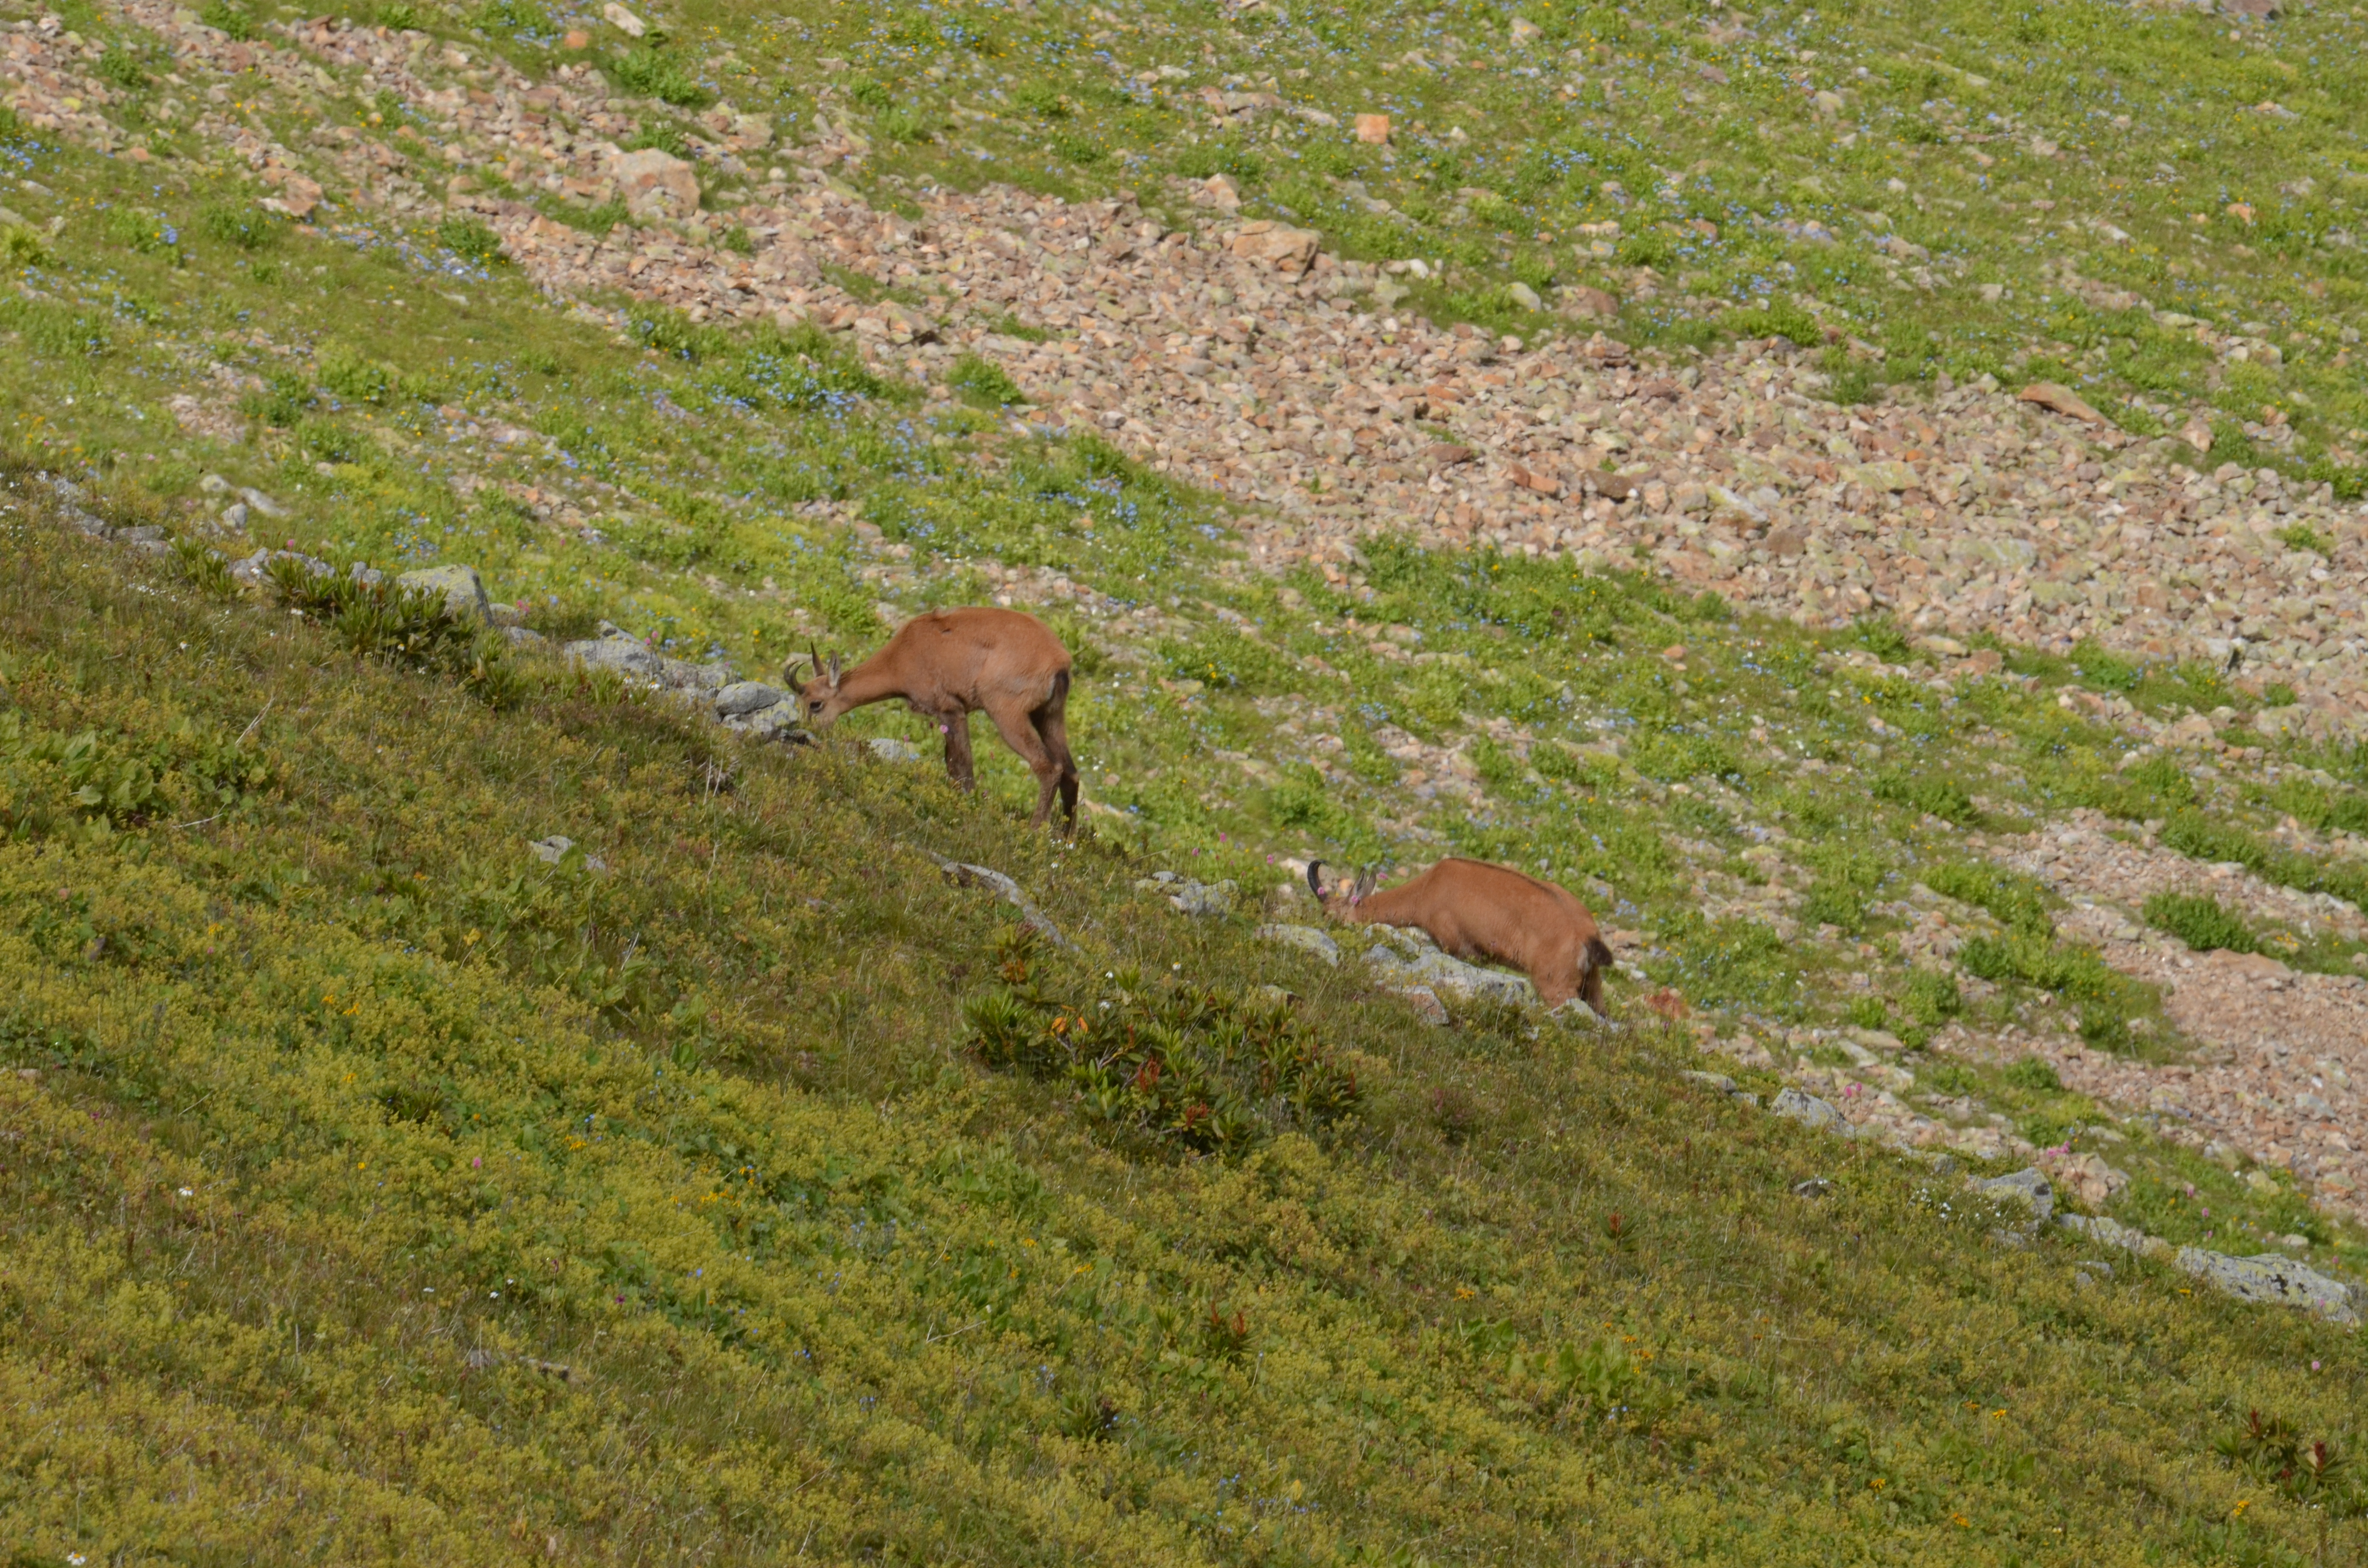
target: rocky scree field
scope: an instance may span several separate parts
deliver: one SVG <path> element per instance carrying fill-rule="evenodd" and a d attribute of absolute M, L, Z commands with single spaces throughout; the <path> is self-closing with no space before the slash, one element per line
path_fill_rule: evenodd
<path fill-rule="evenodd" d="M 2340 1551 L 2357 1380 L 2368 809 L 2361 660 L 2358 17 L 2048 6 L 2032 13 L 1344 11 L 1312 24 L 1270 9 L 560 12 L 478 9 L 0 8 L 15 599 L 0 715 L 24 981 L 8 1011 L 42 1311 L 17 1340 L 26 1534 L 45 1552 L 347 1554 L 390 1540 L 460 1555 L 1227 1556 L 1797 1555 L 1835 1538 L 1971 1561 Z M 879 710 L 848 722 L 861 756 L 803 749 L 774 673 L 790 650 L 869 647 L 921 608 L 985 600 L 1034 608 L 1076 648 L 1088 840 L 1073 850 L 1013 835 L 1026 776 L 982 744 L 983 803 L 947 797 L 917 722 Z M 1307 858 L 1413 866 L 1453 851 L 1538 868 L 1591 903 L 1622 957 L 1609 1037 L 1546 1024 L 1510 980 L 1320 927 L 1295 875 Z M 506 1067 L 481 1022 L 338 1022 L 462 977 L 517 1015 Z M 245 919 L 281 980 L 225 1019 L 197 960 Z M 255 1390 L 294 1377 L 318 1393 L 301 1443 Z M 60 1457 L 38 1412 L 73 1396 L 97 1449 Z M 357 1396 L 377 1358 L 419 1391 L 399 1417 Z M 1670 1147 L 1730 1162 L 1681 1196 L 1663 1179 Z M 214 1038 L 245 1040 L 245 1086 L 212 1100 Z M 2060 1456 L 2100 1429 L 2124 1446 L 2075 1476 Z M 1081 1050 L 1107 1001 L 1132 1043 Z M 878 1295 L 837 1305 L 852 1258 Z"/>

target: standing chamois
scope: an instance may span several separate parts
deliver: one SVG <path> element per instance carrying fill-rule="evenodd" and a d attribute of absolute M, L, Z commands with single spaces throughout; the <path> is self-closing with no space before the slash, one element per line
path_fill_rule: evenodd
<path fill-rule="evenodd" d="M 1448 955 L 1466 960 L 1487 959 L 1525 970 L 1542 1000 L 1551 1010 L 1577 995 L 1599 1017 L 1607 1016 L 1602 997 L 1602 974 L 1613 956 L 1590 913 L 1563 888 L 1505 867 L 1462 858 L 1445 858 L 1407 881 L 1375 894 L 1376 872 L 1367 871 L 1352 884 L 1338 883 L 1327 891 L 1320 880 L 1320 862 L 1308 865 L 1307 884 L 1329 915 L 1348 921 L 1420 928 Z"/>
<path fill-rule="evenodd" d="M 1055 635 L 1036 618 L 1016 611 L 984 607 L 932 610 L 900 628 L 879 653 L 842 674 L 837 653 L 826 661 L 814 652 L 809 679 L 798 680 L 793 658 L 783 672 L 811 728 L 825 729 L 850 709 L 901 698 L 916 712 L 935 721 L 945 736 L 945 758 L 950 778 L 964 790 L 974 787 L 968 715 L 985 710 L 1008 744 L 1028 764 L 1041 790 L 1033 824 L 1044 824 L 1057 791 L 1068 828 L 1074 830 L 1079 778 L 1065 736 L 1064 709 L 1071 678 L 1071 656 Z"/>

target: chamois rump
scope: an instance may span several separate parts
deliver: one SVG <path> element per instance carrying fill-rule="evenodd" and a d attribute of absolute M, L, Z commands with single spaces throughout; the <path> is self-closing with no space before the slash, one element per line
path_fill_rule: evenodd
<path fill-rule="evenodd" d="M 1352 883 L 1322 884 L 1320 861 L 1309 863 L 1307 883 L 1328 915 L 1347 921 L 1420 928 L 1445 952 L 1463 960 L 1491 960 L 1522 969 L 1549 1009 L 1579 996 L 1599 1017 L 1607 1016 L 1602 995 L 1603 973 L 1614 957 L 1591 914 L 1563 888 L 1507 867 L 1450 857 L 1400 885 L 1375 893 L 1376 872 L 1369 870 Z"/>
<path fill-rule="evenodd" d="M 968 715 L 983 710 L 1035 776 L 1040 792 L 1032 825 L 1043 825 L 1057 793 L 1068 830 L 1074 831 L 1079 777 L 1065 735 L 1065 701 L 1071 680 L 1071 656 L 1053 632 L 1032 616 L 993 607 L 933 609 L 907 622 L 871 657 L 842 673 L 839 656 L 811 652 L 809 678 L 799 680 L 793 657 L 782 670 L 809 726 L 820 731 L 854 708 L 898 698 L 936 723 L 944 736 L 948 776 L 962 790 L 975 787 Z"/>

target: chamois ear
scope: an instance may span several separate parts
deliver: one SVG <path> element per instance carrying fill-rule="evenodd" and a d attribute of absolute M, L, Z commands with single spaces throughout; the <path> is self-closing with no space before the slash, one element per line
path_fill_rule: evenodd
<path fill-rule="evenodd" d="M 1360 903 L 1371 894 L 1378 879 L 1378 868 L 1368 868 L 1358 880 L 1351 896 L 1351 901 Z"/>
<path fill-rule="evenodd" d="M 835 652 L 829 658 L 828 668 L 828 679 L 835 687 L 838 683 L 841 672 L 842 655 Z"/>

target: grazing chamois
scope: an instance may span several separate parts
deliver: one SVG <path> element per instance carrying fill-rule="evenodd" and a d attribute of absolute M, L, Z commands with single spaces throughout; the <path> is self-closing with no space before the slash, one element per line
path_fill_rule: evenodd
<path fill-rule="evenodd" d="M 1378 893 L 1372 891 L 1377 873 L 1369 870 L 1352 883 L 1337 883 L 1327 891 L 1320 878 L 1320 861 L 1308 865 L 1307 884 L 1329 915 L 1348 921 L 1420 928 L 1446 953 L 1461 960 L 1494 960 L 1526 971 L 1542 1001 L 1552 1009 L 1577 995 L 1599 1017 L 1606 1016 L 1601 979 L 1613 956 L 1590 913 L 1563 888 L 1513 869 L 1472 859 L 1443 858 L 1415 878 Z"/>
<path fill-rule="evenodd" d="M 974 783 L 968 715 L 986 710 L 1005 742 L 1029 765 L 1041 790 L 1032 824 L 1043 825 L 1057 792 L 1068 828 L 1074 830 L 1079 778 L 1065 737 L 1065 701 L 1071 680 L 1071 656 L 1053 631 L 1030 615 L 996 608 L 975 607 L 928 611 L 905 623 L 874 655 L 843 673 L 837 653 L 825 660 L 814 651 L 809 678 L 798 680 L 794 657 L 783 671 L 809 726 L 822 730 L 853 708 L 901 698 L 944 733 L 946 767 L 955 785 L 968 790 Z"/>

